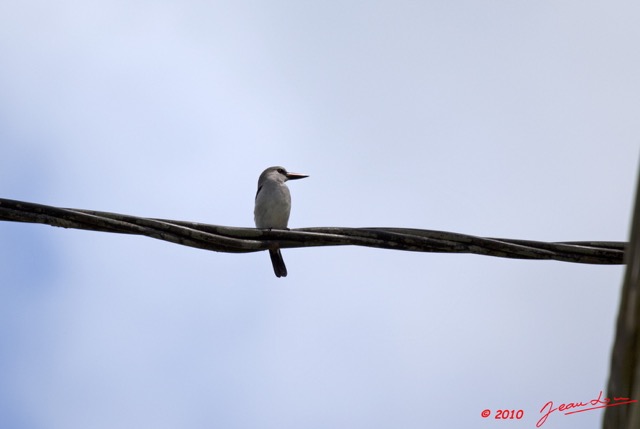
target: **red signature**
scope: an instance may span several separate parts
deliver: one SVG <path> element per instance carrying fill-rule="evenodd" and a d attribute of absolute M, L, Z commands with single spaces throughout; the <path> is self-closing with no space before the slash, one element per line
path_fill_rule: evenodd
<path fill-rule="evenodd" d="M 619 397 L 615 397 L 612 399 L 606 397 L 602 399 L 603 392 L 600 390 L 598 397 L 587 402 L 576 402 L 564 403 L 555 408 L 553 401 L 550 401 L 545 404 L 540 411 L 540 413 L 546 412 L 536 423 L 536 427 L 540 427 L 545 423 L 547 419 L 553 412 L 558 411 L 562 412 L 566 415 L 597 409 L 639 402 L 636 400 L 632 400 L 629 398 Z"/>

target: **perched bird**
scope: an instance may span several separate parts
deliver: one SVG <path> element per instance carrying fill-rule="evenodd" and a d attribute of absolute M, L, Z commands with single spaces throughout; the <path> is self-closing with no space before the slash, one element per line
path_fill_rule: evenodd
<path fill-rule="evenodd" d="M 306 175 L 287 172 L 285 168 L 278 166 L 270 167 L 263 171 L 258 180 L 258 187 L 255 199 L 254 218 L 256 227 L 262 229 L 287 229 L 288 222 L 291 208 L 291 198 L 289 190 L 285 182 L 289 180 L 294 180 L 309 177 Z M 269 250 L 270 257 L 276 277 L 287 277 L 287 270 L 279 248 L 276 247 Z"/>

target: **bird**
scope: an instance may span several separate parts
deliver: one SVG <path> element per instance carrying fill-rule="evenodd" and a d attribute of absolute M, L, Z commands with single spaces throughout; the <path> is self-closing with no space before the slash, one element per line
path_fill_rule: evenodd
<path fill-rule="evenodd" d="M 288 172 L 284 167 L 278 166 L 274 166 L 266 169 L 262 172 L 258 180 L 258 186 L 255 199 L 254 218 L 256 227 L 260 229 L 287 229 L 291 206 L 291 197 L 290 192 L 286 184 L 287 180 L 296 180 L 305 178 L 310 176 L 302 174 Z M 269 252 L 275 274 L 278 278 L 287 276 L 287 270 L 280 249 L 274 246 Z"/>

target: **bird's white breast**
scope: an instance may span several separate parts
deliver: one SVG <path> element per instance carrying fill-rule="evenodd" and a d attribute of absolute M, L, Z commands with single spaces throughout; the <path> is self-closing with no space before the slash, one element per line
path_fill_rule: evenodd
<path fill-rule="evenodd" d="M 254 213 L 254 220 L 257 228 L 268 228 L 285 229 L 287 228 L 291 207 L 291 198 L 287 186 L 283 183 L 265 182 L 261 188 L 256 197 Z"/>

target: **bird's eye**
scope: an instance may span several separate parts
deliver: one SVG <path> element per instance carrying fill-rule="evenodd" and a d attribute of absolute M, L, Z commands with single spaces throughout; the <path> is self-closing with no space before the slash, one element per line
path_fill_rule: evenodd
<path fill-rule="evenodd" d="M 282 168 L 279 168 L 277 171 L 281 174 L 286 175 L 286 171 Z"/>

